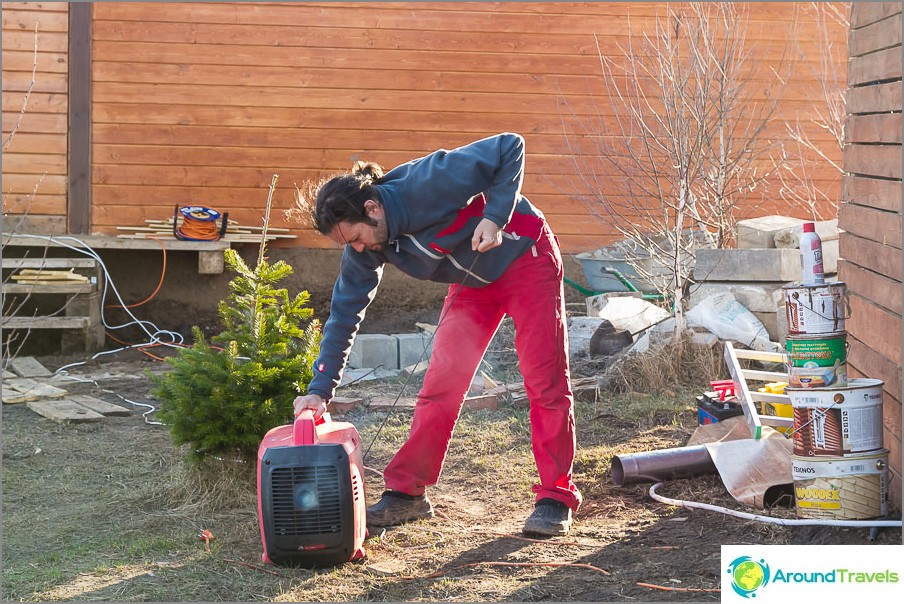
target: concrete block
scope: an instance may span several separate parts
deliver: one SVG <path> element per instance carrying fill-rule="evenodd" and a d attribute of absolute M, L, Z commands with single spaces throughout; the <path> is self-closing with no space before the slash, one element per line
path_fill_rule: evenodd
<path fill-rule="evenodd" d="M 691 335 L 691 342 L 698 346 L 712 348 L 716 346 L 720 341 L 717 335 L 710 332 L 700 332 L 694 331 Z"/>
<path fill-rule="evenodd" d="M 803 229 L 802 223 L 806 221 L 801 221 L 800 225 L 794 225 L 776 232 L 773 237 L 774 243 L 774 247 L 781 248 L 790 248 L 799 249 L 799 242 Z M 816 233 L 820 238 L 824 247 L 827 242 L 834 241 L 839 239 L 839 231 L 836 219 L 825 221 L 816 221 L 814 224 Z"/>
<path fill-rule="evenodd" d="M 800 281 L 802 273 L 799 249 L 698 249 L 696 255 L 696 265 L 694 271 L 694 280 L 699 281 L 787 282 Z"/>
<path fill-rule="evenodd" d="M 399 369 L 399 345 L 397 337 L 381 334 L 357 334 L 349 358 L 348 366 L 352 369 L 381 367 L 387 369 Z"/>
<path fill-rule="evenodd" d="M 788 325 L 787 312 L 784 303 L 777 309 L 776 323 L 777 337 L 775 341 L 781 344 L 783 348 L 784 348 L 789 330 Z"/>
<path fill-rule="evenodd" d="M 800 219 L 777 215 L 771 215 L 738 221 L 736 225 L 736 241 L 738 249 L 763 249 L 776 247 L 775 240 L 776 233 L 782 232 L 791 228 L 802 225 L 805 221 Z"/>
<path fill-rule="evenodd" d="M 672 317 L 650 328 L 645 335 L 647 336 L 644 351 L 651 346 L 657 346 L 672 339 L 675 335 L 677 320 Z"/>
<path fill-rule="evenodd" d="M 401 334 L 391 334 L 398 340 L 399 368 L 406 368 L 424 360 L 429 360 L 432 353 L 432 335 L 420 333 L 405 333 Z"/>
<path fill-rule="evenodd" d="M 769 336 L 770 341 L 776 342 L 780 341 L 779 333 L 778 314 L 777 309 L 770 312 L 752 311 L 753 313 L 766 329 Z"/>
<path fill-rule="evenodd" d="M 718 293 L 725 292 L 729 293 L 746 308 L 753 312 L 774 312 L 778 305 L 784 303 L 784 293 L 781 288 L 787 284 L 783 282 L 771 283 L 765 282 L 755 283 L 721 282 L 704 281 L 692 286 L 689 308 L 693 307 L 709 296 Z"/>

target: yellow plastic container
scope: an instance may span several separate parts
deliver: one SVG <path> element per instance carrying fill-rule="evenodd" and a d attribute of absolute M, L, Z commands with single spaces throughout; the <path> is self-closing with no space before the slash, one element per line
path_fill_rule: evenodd
<path fill-rule="evenodd" d="M 779 417 L 788 418 L 794 418 L 793 407 L 791 404 L 763 402 L 762 404 L 763 414 Z M 792 427 L 776 427 L 775 429 L 783 434 L 787 434 L 792 431 Z"/>

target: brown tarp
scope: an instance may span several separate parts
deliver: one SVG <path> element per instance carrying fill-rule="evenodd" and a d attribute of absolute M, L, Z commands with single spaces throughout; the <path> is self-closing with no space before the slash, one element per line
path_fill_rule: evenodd
<path fill-rule="evenodd" d="M 791 458 L 792 450 L 792 440 L 769 426 L 763 426 L 761 439 L 753 439 L 743 415 L 711 424 L 698 426 L 686 446 L 702 445 L 706 447 L 726 488 L 737 501 L 762 509 L 781 503 L 793 504 L 793 487 Z"/>

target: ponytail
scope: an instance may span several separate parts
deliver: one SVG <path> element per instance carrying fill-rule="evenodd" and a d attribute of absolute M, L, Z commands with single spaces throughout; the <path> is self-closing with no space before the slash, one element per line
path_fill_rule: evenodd
<path fill-rule="evenodd" d="M 352 172 L 353 174 L 366 180 L 370 180 L 374 184 L 379 184 L 382 180 L 384 173 L 382 167 L 378 164 L 373 162 L 357 161 L 354 165 Z"/>
<path fill-rule="evenodd" d="M 371 226 L 376 226 L 375 222 L 366 215 L 364 204 L 370 198 L 382 204 L 379 192 L 375 186 L 382 182 L 384 172 L 379 164 L 372 162 L 357 161 L 354 165 L 351 173 L 337 175 L 325 181 L 318 187 L 316 195 L 316 206 L 314 210 L 314 226 L 321 234 L 329 234 L 339 222 L 346 222 L 350 224 L 365 223 Z"/>

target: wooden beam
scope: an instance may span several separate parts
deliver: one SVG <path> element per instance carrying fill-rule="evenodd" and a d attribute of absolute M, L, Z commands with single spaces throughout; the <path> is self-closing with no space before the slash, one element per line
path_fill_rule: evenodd
<path fill-rule="evenodd" d="M 74 2 L 69 4 L 69 89 L 68 192 L 68 233 L 85 234 L 90 233 L 91 223 L 91 99 L 92 92 L 91 41 L 92 2 Z"/>

